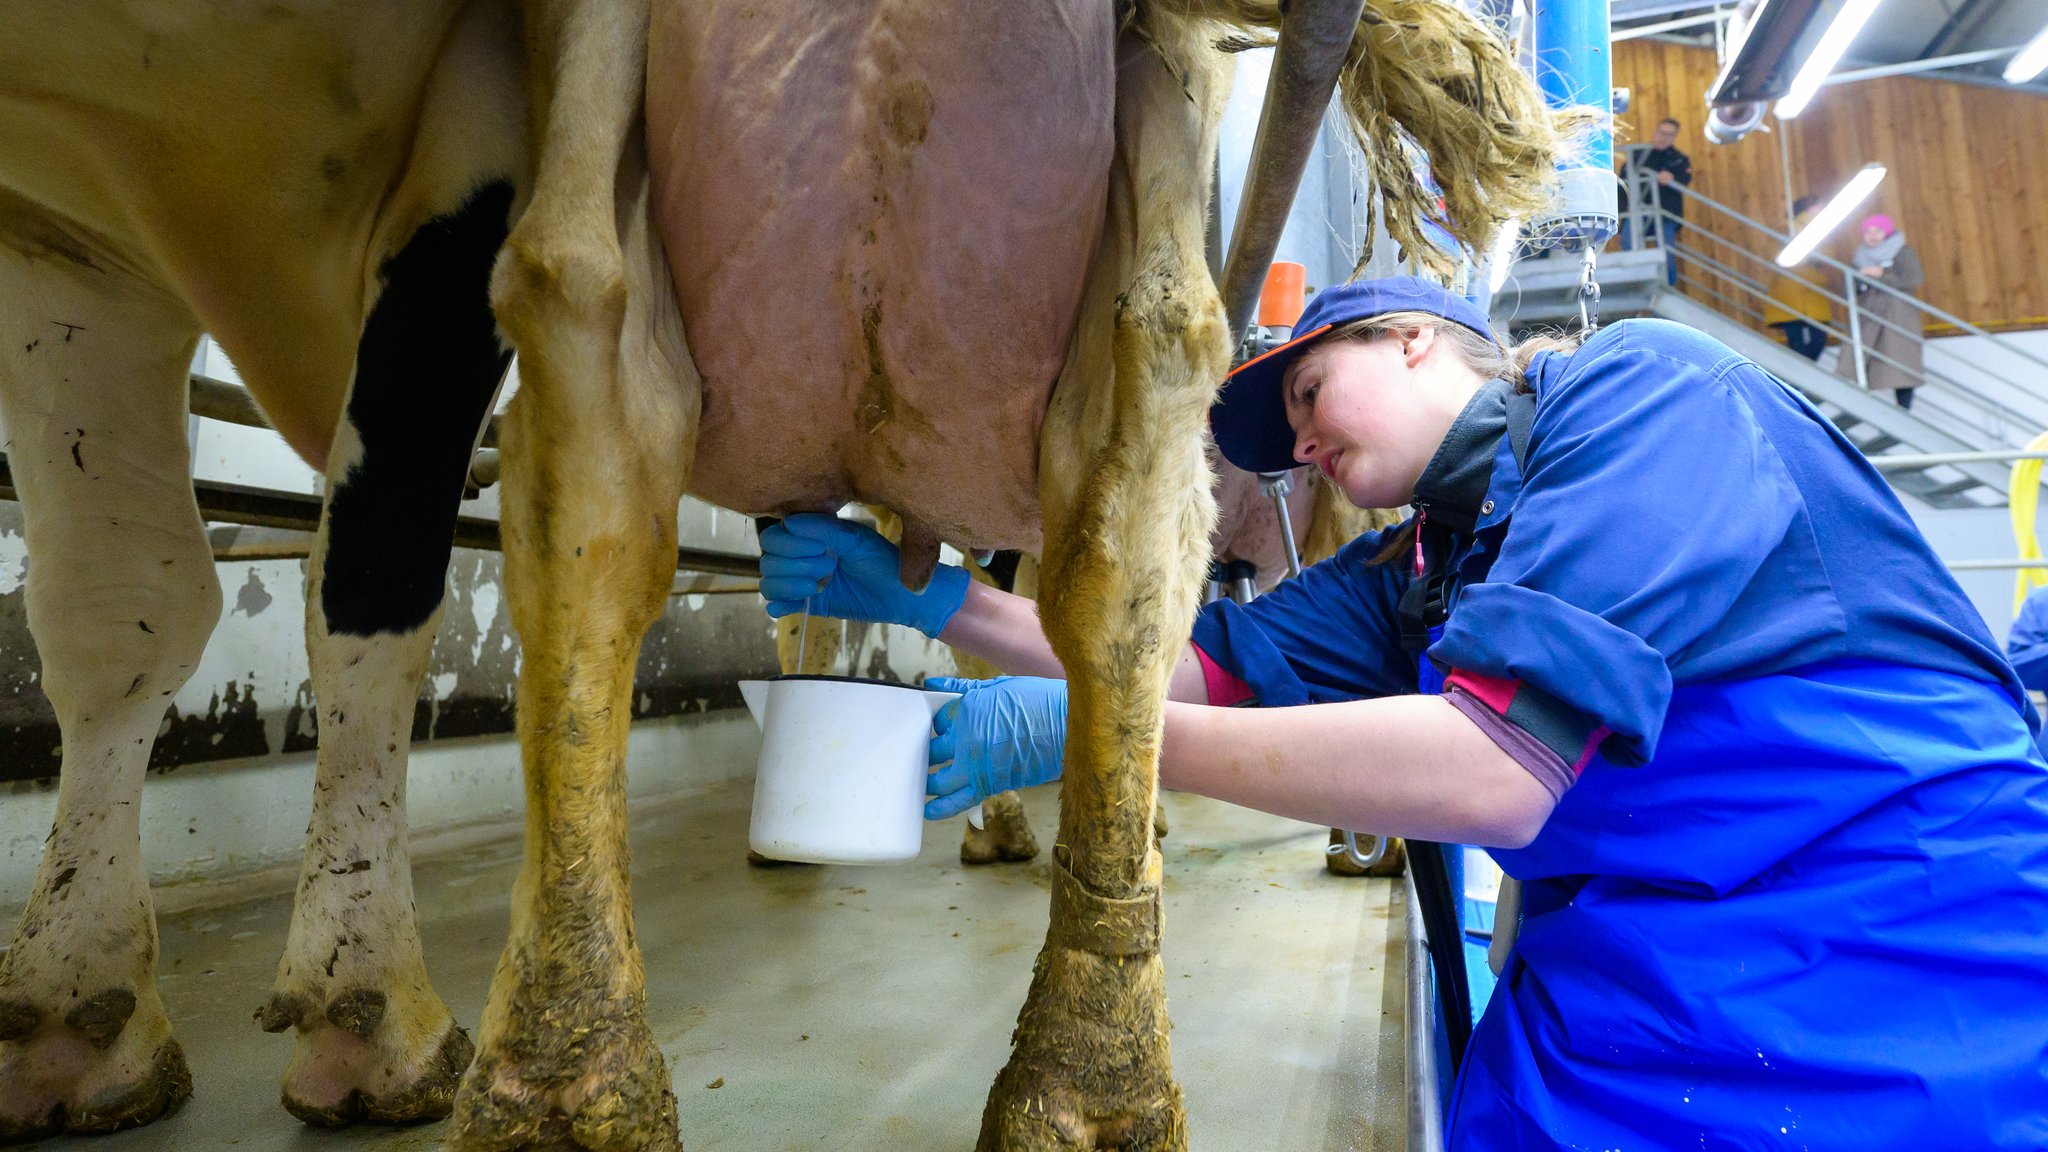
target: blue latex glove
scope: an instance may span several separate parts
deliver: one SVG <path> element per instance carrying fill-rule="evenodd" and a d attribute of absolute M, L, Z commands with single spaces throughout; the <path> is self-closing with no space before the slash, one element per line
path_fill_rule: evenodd
<path fill-rule="evenodd" d="M 953 816 L 998 793 L 1060 779 L 1068 712 L 1067 683 L 1063 680 L 1029 677 L 1003 677 L 987 680 L 935 677 L 925 680 L 926 689 L 963 693 L 963 699 L 945 704 L 934 717 L 929 759 L 933 769 L 928 778 L 927 820 L 939 820 Z"/>
<path fill-rule="evenodd" d="M 777 618 L 804 611 L 807 596 L 811 613 L 829 617 L 913 627 L 935 638 L 963 604 L 971 578 L 962 568 L 940 564 L 923 593 L 912 593 L 899 579 L 899 550 L 868 525 L 823 514 L 808 513 L 791 516 L 761 531 L 761 589 L 770 616 Z"/>

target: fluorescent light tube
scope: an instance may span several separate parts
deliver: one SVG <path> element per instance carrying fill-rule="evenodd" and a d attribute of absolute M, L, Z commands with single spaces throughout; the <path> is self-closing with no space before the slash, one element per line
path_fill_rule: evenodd
<path fill-rule="evenodd" d="M 1797 72 L 1787 94 L 1776 103 L 1774 110 L 1780 120 L 1795 118 L 1807 105 L 1878 7 L 1880 0 L 1847 0 L 1827 28 L 1813 51 Z"/>
<path fill-rule="evenodd" d="M 2010 84 L 2027 83 L 2048 68 L 2048 26 L 2034 36 L 2007 65 L 2003 71 L 2003 79 Z"/>
<path fill-rule="evenodd" d="M 1775 261 L 1781 267 L 1792 267 L 1801 261 L 1871 195 L 1887 174 L 1887 169 L 1881 164 L 1873 162 L 1858 171 L 1851 179 L 1776 256 Z"/>
<path fill-rule="evenodd" d="M 1519 219 L 1510 218 L 1503 222 L 1489 256 L 1489 294 L 1500 292 L 1512 264 L 1520 228 Z"/>

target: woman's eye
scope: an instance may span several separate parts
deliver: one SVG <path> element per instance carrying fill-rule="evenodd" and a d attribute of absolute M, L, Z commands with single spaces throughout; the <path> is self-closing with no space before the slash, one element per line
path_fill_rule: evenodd
<path fill-rule="evenodd" d="M 1313 406 L 1315 399 L 1320 387 L 1319 383 L 1310 385 L 1303 389 L 1300 400 L 1303 406 Z"/>

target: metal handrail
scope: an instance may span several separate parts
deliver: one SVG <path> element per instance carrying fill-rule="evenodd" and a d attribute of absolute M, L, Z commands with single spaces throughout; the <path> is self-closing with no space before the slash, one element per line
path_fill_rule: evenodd
<path fill-rule="evenodd" d="M 1948 386 L 1930 388 L 1917 414 L 1922 420 L 1955 434 L 1981 434 L 1997 442 L 2008 441 L 2010 431 L 2026 432 L 2042 422 L 2018 414 L 1945 378 L 1923 373 L 1919 377 L 1924 384 L 1931 379 Z M 1758 321 L 1759 314 L 1740 300 L 1695 278 L 1693 285 L 1713 302 L 1742 310 Z M 1671 250 L 1680 259 L 1708 266 L 1705 270 L 1723 279 L 1734 279 L 1711 265 L 1717 262 L 1682 247 Z M 1873 349 L 1868 356 L 1904 369 L 1904 365 Z M 1952 397 L 1966 406 L 1959 409 L 1942 402 Z M 1823 330 L 1840 338 L 1839 330 L 1822 325 Z"/>
<path fill-rule="evenodd" d="M 1747 289 L 1751 295 L 1760 296 L 1783 307 L 1789 307 L 1722 262 L 1683 245 L 1670 249 L 1676 256 L 1708 266 L 1710 271 Z M 1970 393 L 1959 381 L 1930 372 L 1923 367 L 1916 373 L 1924 379 L 1932 378 L 1955 386 L 1971 402 L 1987 407 L 1996 414 L 2019 421 L 2025 420 L 2023 414 L 2006 407 L 1995 400 Z M 1907 373 L 1915 373 L 1914 369 L 1880 351 L 1872 349 L 1865 353 Z M 1761 313 L 1743 303 L 1705 289 L 1717 299 L 1744 309 L 1760 320 Z M 1808 320 L 1833 337 L 1844 338 L 1846 334 L 1828 324 Z"/>
<path fill-rule="evenodd" d="M 1706 236 L 1751 261 L 1773 271 L 1774 276 L 1787 271 L 1776 264 L 1774 260 L 1764 258 L 1735 239 L 1717 232 L 1703 224 L 1689 220 L 1685 225 L 1686 230 Z M 1855 306 L 1848 297 L 1834 292 L 1823 284 L 1801 280 L 1833 303 L 1849 308 Z M 1751 278 L 1747 283 L 1756 295 L 1762 295 L 1790 311 L 1791 306 L 1768 295 L 1762 281 Z M 1903 334 L 1911 331 L 1901 325 L 1873 314 L 1872 320 Z M 1842 335 L 1826 323 L 1808 320 L 1837 336 Z"/>
<path fill-rule="evenodd" d="M 1961 398 L 2021 427 L 2044 422 L 2030 419 L 2027 415 L 1992 398 L 1978 394 L 1961 381 L 1924 366 L 1916 370 L 1873 347 L 1865 351 L 1866 357 L 1874 358 L 1904 372 L 1951 386 Z M 1753 280 L 1719 260 L 1684 245 L 1669 249 L 1673 254 L 1683 259 L 1702 264 L 1718 275 L 1741 286 L 1752 296 L 1757 296 L 1790 310 L 1789 305 L 1773 297 Z M 1827 322 L 1807 320 L 1829 335 L 1845 341 L 1854 330 L 1852 323 L 1849 334 Z M 1717 299 L 1743 309 L 1760 321 L 1762 315 L 1744 303 L 1704 288 Z M 1740 252 L 1739 247 L 1709 231 L 1701 229 L 1705 234 Z"/>
<path fill-rule="evenodd" d="M 1932 407 L 1941 418 L 1936 424 L 1952 423 L 2002 440 L 2009 428 L 2027 432 L 2048 420 L 2030 417 L 1974 390 L 1953 378 L 1923 368 L 1916 374 L 1923 383 L 1934 381 L 1946 386 L 1932 389 L 1930 395 L 1939 398 L 1953 397 L 1978 409 L 1975 416 L 1937 403 Z M 1678 259 L 1701 266 L 1715 277 L 1735 283 L 1749 294 L 1774 299 L 1755 289 L 1745 277 L 1721 262 L 1683 244 L 1667 250 Z M 1703 281 L 1695 280 L 1694 285 L 1714 301 L 1741 310 L 1759 323 L 1762 315 L 1745 301 L 1715 289 Z M 1881 351 L 1869 349 L 1864 354 L 1910 374 L 1915 371 Z M 1815 324 L 1825 332 L 1839 339 L 1843 339 L 1843 331 L 1827 324 Z"/>
<path fill-rule="evenodd" d="M 1968 333 L 1985 337 L 1999 347 L 2006 349 L 2048 370 L 2048 360 L 2029 353 L 2014 343 L 1954 315 L 1922 299 L 1878 281 L 1864 277 L 1855 269 L 1821 253 L 1813 252 L 1807 258 L 1896 296 L 1918 309 Z M 1676 188 L 1686 199 L 1695 200 L 1748 225 L 1783 243 L 1790 241 L 1788 235 L 1683 185 L 1674 184 L 1662 186 Z M 1661 205 L 1655 210 L 1661 214 Z"/>
<path fill-rule="evenodd" d="M 2015 407 L 2007 399 L 2027 400 L 2025 386 L 1990 370 L 1973 367 L 1962 375 L 1925 362 L 1913 367 L 1863 340 L 1866 324 L 1875 323 L 1890 331 L 1921 338 L 1910 326 L 1870 312 L 1867 289 L 1872 284 L 1906 302 L 1919 314 L 1984 338 L 1994 348 L 2047 370 L 2047 360 L 1899 289 L 1866 277 L 1844 263 L 1817 253 L 1810 257 L 1816 267 L 1836 269 L 1843 276 L 1844 294 L 1823 283 L 1806 282 L 1825 299 L 1848 310 L 1846 326 L 1805 318 L 1841 345 L 1853 364 L 1857 385 L 1868 387 L 1868 367 L 1873 361 L 1909 375 L 1921 385 L 1938 385 L 1926 394 L 1933 416 L 2002 441 L 2015 429 L 2031 429 L 2048 422 L 2048 412 L 2033 412 L 2030 403 Z M 1667 213 L 1659 192 L 1666 187 L 1782 245 L 1789 235 L 1681 184 L 1659 185 L 1633 149 L 1616 177 L 1629 194 L 1628 217 L 1636 246 L 1661 248 L 1676 267 L 1693 267 L 1710 272 L 1708 279 L 1691 281 L 1711 298 L 1757 324 L 1762 318 L 1749 300 L 1762 300 L 1797 315 L 1798 311 L 1772 295 L 1764 279 L 1706 253 L 1709 243 L 1729 249 L 1728 259 L 1762 268 L 1775 277 L 1786 271 L 1755 251 L 1756 244 L 1717 230 L 1708 220 L 1679 218 L 1685 231 L 1666 244 Z M 1730 284 L 1730 291 L 1716 291 L 1709 281 L 1717 279 Z M 2020 396 L 2002 397 L 2004 388 L 2016 389 Z M 1855 298 L 1859 285 L 1866 289 L 1865 300 Z"/>

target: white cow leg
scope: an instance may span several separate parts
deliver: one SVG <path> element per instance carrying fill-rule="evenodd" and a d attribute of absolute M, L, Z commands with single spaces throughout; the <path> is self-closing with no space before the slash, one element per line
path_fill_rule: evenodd
<path fill-rule="evenodd" d="M 292 923 L 270 998 L 255 1015 L 267 1032 L 297 1031 L 281 1094 L 285 1107 L 305 1123 L 408 1122 L 445 1116 L 474 1048 L 428 980 L 417 929 L 405 814 L 406 767 L 416 702 L 442 609 L 454 524 L 473 446 L 507 363 L 488 304 L 489 271 L 507 229 L 511 184 L 491 181 L 417 232 L 380 270 L 381 291 L 363 331 L 350 393 L 329 459 L 329 498 L 309 570 L 306 625 L 319 731 L 318 772 Z"/>
<path fill-rule="evenodd" d="M 30 559 L 26 593 L 29 624 L 40 655 L 43 685 L 60 723 L 63 749 L 56 820 L 33 889 L 0 970 L 0 1141 L 25 1140 L 60 1131 L 99 1132 L 149 1122 L 178 1106 L 190 1093 L 190 1077 L 156 989 L 157 936 L 138 830 L 144 772 L 169 700 L 191 674 L 220 611 L 220 591 L 190 485 L 185 381 L 198 335 L 197 324 L 154 292 L 98 264 L 25 257 L 0 242 L 0 414 L 6 419 L 8 461 L 25 513 Z"/>

